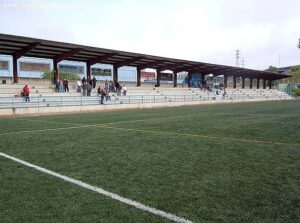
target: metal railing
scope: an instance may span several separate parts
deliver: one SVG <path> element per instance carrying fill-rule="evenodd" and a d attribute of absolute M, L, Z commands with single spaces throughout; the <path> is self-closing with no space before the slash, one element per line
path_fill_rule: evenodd
<path fill-rule="evenodd" d="M 252 94 L 242 94 L 230 93 L 224 96 L 210 93 L 212 94 L 201 94 L 193 95 L 195 94 L 181 95 L 139 95 L 119 96 L 113 95 L 108 98 L 104 97 L 104 104 L 112 105 L 123 104 L 144 104 L 159 103 L 182 102 L 206 101 L 217 100 L 232 100 L 230 101 L 238 100 L 261 99 L 287 99 L 290 97 L 287 95 L 275 94 L 262 94 L 258 93 Z M 101 105 L 101 96 L 35 96 L 30 98 L 30 102 L 26 102 L 24 97 L 0 97 L 0 109 L 15 108 L 32 108 L 55 107 L 78 106 Z"/>

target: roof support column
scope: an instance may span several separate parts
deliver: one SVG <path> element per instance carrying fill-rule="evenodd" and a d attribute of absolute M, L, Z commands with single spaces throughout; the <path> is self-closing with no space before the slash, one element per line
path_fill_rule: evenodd
<path fill-rule="evenodd" d="M 189 71 L 188 74 L 188 86 L 190 89 L 191 85 L 192 73 Z"/>
<path fill-rule="evenodd" d="M 245 77 L 242 77 L 242 89 L 246 88 L 245 87 Z"/>
<path fill-rule="evenodd" d="M 56 80 L 58 80 L 59 76 L 58 67 L 58 63 L 56 59 L 54 59 L 53 62 L 54 78 L 53 82 L 54 81 L 55 84 Z"/>
<path fill-rule="evenodd" d="M 273 80 L 269 80 L 268 85 L 269 85 L 269 89 L 272 89 L 272 84 Z"/>
<path fill-rule="evenodd" d="M 158 88 L 160 86 L 161 74 L 161 73 L 160 69 L 156 69 L 157 74 L 157 78 L 156 85 Z"/>
<path fill-rule="evenodd" d="M 205 79 L 205 76 L 208 74 L 202 73 L 201 74 L 201 80 L 202 88 L 206 88 L 207 87 L 207 83 Z"/>
<path fill-rule="evenodd" d="M 205 74 L 203 73 L 201 73 L 201 81 L 204 81 L 205 79 Z"/>
<path fill-rule="evenodd" d="M 54 83 L 55 83 L 57 79 L 58 81 L 59 76 L 58 67 L 58 63 L 66 59 L 67 59 L 73 55 L 81 51 L 83 49 L 79 48 L 75 48 L 77 49 L 74 49 L 68 52 L 63 53 L 57 56 L 53 59 L 54 75 Z M 36 43 L 37 45 L 40 43 Z"/>
<path fill-rule="evenodd" d="M 138 66 L 137 69 L 137 87 L 141 86 L 141 70 Z"/>
<path fill-rule="evenodd" d="M 89 62 L 86 62 L 86 75 L 87 79 L 91 79 L 91 66 Z"/>
<path fill-rule="evenodd" d="M 115 65 L 113 65 L 113 82 L 116 83 L 118 82 L 118 67 Z"/>
<path fill-rule="evenodd" d="M 263 79 L 263 89 L 266 89 L 266 79 Z"/>
<path fill-rule="evenodd" d="M 251 76 L 250 81 L 250 83 L 249 88 L 252 89 L 253 85 L 253 78 Z"/>
<path fill-rule="evenodd" d="M 257 89 L 261 88 L 260 87 L 260 80 L 261 79 L 257 78 Z"/>
<path fill-rule="evenodd" d="M 19 80 L 18 75 L 18 59 L 16 55 L 13 55 L 13 81 L 14 83 L 18 83 L 18 78 Z"/>
<path fill-rule="evenodd" d="M 233 87 L 235 90 L 237 83 L 237 79 L 236 75 L 233 75 Z"/>
<path fill-rule="evenodd" d="M 224 75 L 224 88 L 227 88 L 227 77 L 228 76 Z"/>
<path fill-rule="evenodd" d="M 173 80 L 173 84 L 174 88 L 177 87 L 177 72 L 174 71 L 174 72 L 173 76 L 174 74 Z"/>
<path fill-rule="evenodd" d="M 18 59 L 25 55 L 25 54 L 29 52 L 41 43 L 38 42 L 35 42 L 28 45 L 28 46 L 20 50 L 15 52 L 13 55 L 13 77 L 14 83 L 18 83 Z"/>

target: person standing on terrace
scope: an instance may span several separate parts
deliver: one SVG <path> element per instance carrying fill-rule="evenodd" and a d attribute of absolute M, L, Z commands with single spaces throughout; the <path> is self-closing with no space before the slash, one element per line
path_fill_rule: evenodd
<path fill-rule="evenodd" d="M 95 75 L 92 80 L 92 87 L 95 88 L 96 88 L 96 84 L 97 80 L 95 77 Z"/>
<path fill-rule="evenodd" d="M 69 92 L 68 81 L 67 79 L 64 79 L 63 83 L 64 89 L 65 92 Z"/>
<path fill-rule="evenodd" d="M 29 93 L 30 95 L 30 90 L 28 86 L 29 85 L 25 85 L 23 89 L 23 91 L 25 98 L 25 102 L 30 102 Z"/>

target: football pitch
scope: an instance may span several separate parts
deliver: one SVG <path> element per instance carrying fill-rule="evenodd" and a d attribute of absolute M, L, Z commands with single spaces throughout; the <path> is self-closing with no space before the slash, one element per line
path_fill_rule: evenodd
<path fill-rule="evenodd" d="M 300 222 L 300 101 L 283 101 L 281 102 L 267 102 L 205 105 L 155 109 L 150 109 L 40 116 L 5 118 L 0 118 L 0 222 L 146 222 Z"/>

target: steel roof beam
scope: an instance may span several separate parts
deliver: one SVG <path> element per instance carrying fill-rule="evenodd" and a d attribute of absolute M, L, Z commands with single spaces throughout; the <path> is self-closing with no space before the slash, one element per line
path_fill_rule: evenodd
<path fill-rule="evenodd" d="M 142 65 L 138 66 L 138 69 L 142 70 L 148 68 L 155 68 L 160 64 L 162 64 L 166 61 L 156 61 L 154 62 L 149 63 Z"/>
<path fill-rule="evenodd" d="M 16 58 L 17 59 L 18 59 L 23 56 L 27 53 L 29 52 L 37 46 L 41 44 L 40 42 L 35 42 L 31 44 L 30 44 L 26 47 L 22 49 L 15 52 L 14 55 Z"/>
<path fill-rule="evenodd" d="M 137 57 L 123 61 L 120 62 L 115 64 L 117 68 L 119 68 L 130 64 L 143 59 L 143 57 Z"/>
<path fill-rule="evenodd" d="M 67 59 L 73 55 L 85 49 L 81 48 L 77 48 L 75 49 L 74 49 L 68 52 L 60 54 L 60 55 L 54 57 L 54 59 L 55 59 L 57 63 L 62 62 L 60 61 L 65 60 Z"/>
<path fill-rule="evenodd" d="M 97 63 L 100 63 L 104 61 L 105 60 L 110 59 L 115 56 L 119 54 L 117 53 L 112 53 L 108 54 L 101 56 L 95 58 L 88 61 L 88 62 L 90 65 L 91 66 Z"/>

